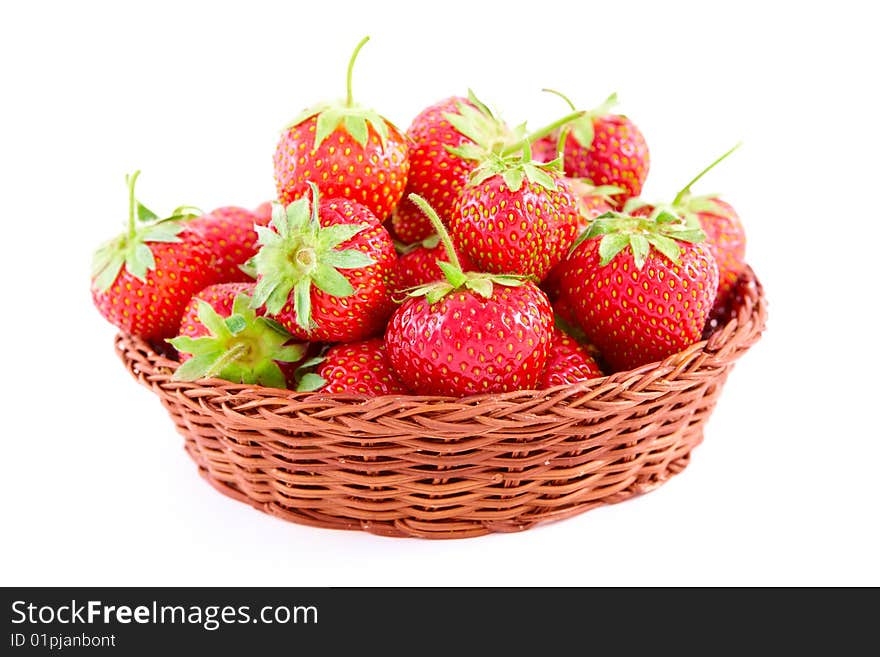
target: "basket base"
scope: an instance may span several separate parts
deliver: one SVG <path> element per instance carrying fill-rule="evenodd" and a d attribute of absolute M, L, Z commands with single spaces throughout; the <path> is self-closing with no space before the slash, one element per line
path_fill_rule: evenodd
<path fill-rule="evenodd" d="M 647 478 L 636 482 L 603 499 L 590 500 L 551 510 L 536 510 L 536 516 L 506 521 L 474 521 L 450 520 L 428 521 L 413 519 L 397 519 L 393 521 L 359 520 L 348 517 L 336 516 L 312 510 L 297 509 L 274 501 L 259 502 L 241 491 L 232 483 L 213 476 L 208 468 L 201 464 L 197 452 L 188 441 L 184 448 L 196 464 L 200 475 L 216 490 L 226 496 L 249 505 L 261 512 L 293 523 L 328 529 L 363 531 L 382 536 L 398 538 L 453 539 L 476 537 L 494 533 L 513 533 L 525 531 L 537 524 L 566 519 L 605 505 L 618 503 L 654 490 L 685 469 L 690 461 L 690 450 L 668 463 L 666 469 Z"/>

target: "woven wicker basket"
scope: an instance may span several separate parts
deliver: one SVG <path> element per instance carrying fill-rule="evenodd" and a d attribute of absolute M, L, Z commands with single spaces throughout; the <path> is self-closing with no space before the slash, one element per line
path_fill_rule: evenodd
<path fill-rule="evenodd" d="M 749 268 L 741 277 L 732 315 L 705 340 L 659 363 L 570 386 L 459 399 L 410 396 L 358 397 L 284 391 L 213 380 L 180 383 L 170 378 L 178 363 L 160 354 L 144 341 L 126 334 L 117 335 L 116 350 L 136 379 L 156 393 L 170 414 L 201 474 L 222 493 L 286 520 L 325 528 L 356 529 L 394 537 L 455 538 L 524 530 L 542 521 L 561 519 L 652 490 L 686 467 L 734 362 L 759 338 L 766 320 L 766 304 L 761 286 Z"/>

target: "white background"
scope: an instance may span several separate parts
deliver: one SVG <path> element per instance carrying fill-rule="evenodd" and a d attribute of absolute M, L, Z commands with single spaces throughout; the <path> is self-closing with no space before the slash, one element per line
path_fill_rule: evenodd
<path fill-rule="evenodd" d="M 607 3 L 379 3 L 156 2 L 4 3 L 0 13 L 0 137 L 3 293 L 2 350 L 2 585 L 182 585 L 879 585 L 877 324 L 878 162 L 877 38 L 868 3 Z M 749 234 L 749 260 L 766 286 L 770 304 L 769 331 L 735 369 L 689 469 L 649 495 L 517 534 L 447 542 L 390 539 L 297 526 L 266 516 L 218 494 L 199 478 L 158 400 L 129 377 L 112 350 L 113 329 L 92 308 L 88 290 L 88 264 L 95 245 L 120 230 L 126 215 L 125 173 L 141 167 L 140 198 L 162 212 L 184 202 L 207 208 L 228 204 L 254 206 L 274 195 L 271 158 L 280 127 L 306 104 L 344 94 L 344 71 L 350 51 L 363 34 L 373 35 L 355 67 L 355 95 L 404 128 L 421 107 L 471 87 L 512 121 L 528 119 L 534 128 L 564 111 L 558 99 L 539 92 L 545 86 L 560 88 L 587 107 L 614 91 L 646 135 L 653 155 L 646 197 L 667 197 L 704 164 L 742 137 L 747 145 L 696 191 L 722 191 L 742 215 Z"/>

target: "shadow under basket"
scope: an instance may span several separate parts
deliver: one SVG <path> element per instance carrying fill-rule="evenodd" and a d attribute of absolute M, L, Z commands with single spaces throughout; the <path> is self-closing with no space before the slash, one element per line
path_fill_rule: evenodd
<path fill-rule="evenodd" d="M 158 395 L 185 440 L 185 447 L 203 475 L 218 491 L 267 513 L 297 523 L 327 528 L 361 530 L 394 537 L 458 538 L 524 530 L 540 522 L 561 519 L 650 491 L 686 467 L 734 362 L 758 340 L 766 322 L 766 303 L 761 285 L 749 267 L 738 282 L 732 309 L 706 339 L 662 361 L 579 384 L 542 390 L 453 398 L 396 395 L 370 398 L 286 391 L 213 379 L 187 383 L 171 380 L 178 363 L 156 352 L 147 342 L 127 334 L 117 335 L 116 350 L 135 378 Z"/>

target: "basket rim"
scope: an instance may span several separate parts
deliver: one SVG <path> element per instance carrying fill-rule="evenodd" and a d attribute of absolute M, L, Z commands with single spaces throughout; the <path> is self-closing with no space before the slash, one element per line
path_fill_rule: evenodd
<path fill-rule="evenodd" d="M 550 388 L 528 389 L 497 393 L 480 393 L 460 397 L 450 396 L 403 394 L 371 395 L 348 393 L 300 392 L 294 390 L 233 382 L 217 378 L 205 378 L 192 382 L 172 381 L 171 377 L 181 363 L 159 353 L 147 340 L 120 330 L 116 336 L 116 348 L 123 360 L 128 361 L 122 343 L 127 342 L 146 355 L 154 370 L 168 370 L 164 372 L 143 372 L 150 377 L 167 378 L 167 382 L 186 387 L 195 384 L 200 388 L 225 388 L 231 397 L 244 396 L 282 403 L 324 400 L 338 402 L 362 403 L 368 400 L 375 404 L 404 400 L 415 403 L 436 405 L 451 404 L 457 406 L 478 404 L 485 401 L 513 401 L 524 398 L 546 397 L 562 392 L 574 394 L 590 391 L 598 394 L 624 386 L 639 390 L 647 374 L 654 373 L 650 380 L 663 378 L 680 371 L 697 356 L 703 354 L 710 356 L 725 348 L 749 348 L 765 329 L 767 303 L 762 284 L 748 264 L 739 278 L 737 286 L 753 290 L 736 313 L 724 324 L 719 324 L 709 336 L 662 360 L 650 362 L 633 369 L 621 371 L 572 384 L 562 384 Z M 751 319 L 751 331 L 742 331 L 748 328 Z"/>

